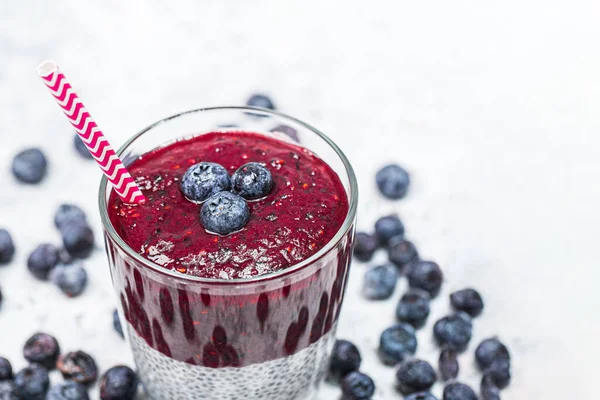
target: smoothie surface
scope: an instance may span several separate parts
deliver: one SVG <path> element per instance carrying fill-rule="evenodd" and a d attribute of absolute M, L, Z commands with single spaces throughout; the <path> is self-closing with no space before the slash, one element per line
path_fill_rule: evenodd
<path fill-rule="evenodd" d="M 124 204 L 113 191 L 109 200 L 109 217 L 119 236 L 133 249 L 144 257 L 165 268 L 200 277 L 225 279 L 248 278 L 284 269 L 310 257 L 329 242 L 340 228 L 348 212 L 348 199 L 339 177 L 325 162 L 303 147 L 260 134 L 247 132 L 212 132 L 174 143 L 145 154 L 129 165 L 128 169 L 146 196 L 147 202 L 142 205 Z M 190 166 L 201 161 L 208 161 L 222 164 L 231 174 L 241 166 L 249 162 L 263 163 L 271 172 L 274 184 L 270 193 L 263 199 L 248 202 L 251 218 L 241 231 L 225 236 L 220 236 L 206 232 L 200 221 L 199 212 L 201 206 L 188 201 L 180 191 L 180 179 Z"/>

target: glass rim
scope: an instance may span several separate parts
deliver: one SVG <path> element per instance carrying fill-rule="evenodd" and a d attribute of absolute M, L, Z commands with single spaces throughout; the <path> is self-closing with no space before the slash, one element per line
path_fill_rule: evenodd
<path fill-rule="evenodd" d="M 189 275 L 165 268 L 143 257 L 135 251 L 118 235 L 109 218 L 106 195 L 108 184 L 107 176 L 103 175 L 101 179 L 98 198 L 101 218 L 104 230 L 115 243 L 129 256 L 138 262 L 154 271 L 183 281 L 212 284 L 247 284 L 274 279 L 300 271 L 309 265 L 314 263 L 330 252 L 346 235 L 352 226 L 357 212 L 358 202 L 358 185 L 355 173 L 349 161 L 341 149 L 326 135 L 317 129 L 306 123 L 293 117 L 274 111 L 261 108 L 238 106 L 221 106 L 194 109 L 175 114 L 159 120 L 144 128 L 127 140 L 116 152 L 119 158 L 132 143 L 145 133 L 173 119 L 190 114 L 212 111 L 234 110 L 275 116 L 293 121 L 316 134 L 332 148 L 343 163 L 350 184 L 349 207 L 345 220 L 332 239 L 318 251 L 308 258 L 281 270 L 276 271 L 250 278 L 236 278 L 232 279 L 208 278 Z"/>

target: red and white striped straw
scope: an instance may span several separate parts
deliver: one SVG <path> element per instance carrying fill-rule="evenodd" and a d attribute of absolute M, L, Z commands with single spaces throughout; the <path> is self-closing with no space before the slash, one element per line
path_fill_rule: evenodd
<path fill-rule="evenodd" d="M 51 61 L 46 61 L 38 66 L 38 73 L 53 96 L 93 157 L 97 162 L 116 192 L 124 202 L 136 204 L 144 202 L 145 198 L 141 191 L 87 110 L 74 91 L 71 85 L 55 63 Z"/>

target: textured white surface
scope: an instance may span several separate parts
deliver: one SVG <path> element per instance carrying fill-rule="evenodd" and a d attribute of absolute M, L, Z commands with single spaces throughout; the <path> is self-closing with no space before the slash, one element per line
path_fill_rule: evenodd
<path fill-rule="evenodd" d="M 599 140 L 600 68 L 600 3 L 594 0 L 507 0 L 496 2 L 434 0 L 427 2 L 345 1 L 160 1 L 50 2 L 0 1 L 0 223 L 12 232 L 19 250 L 13 263 L 0 269 L 0 282 L 5 298 L 0 315 L 0 353 L 9 357 L 19 369 L 24 365 L 20 350 L 25 338 L 38 329 L 56 334 L 64 350 L 84 349 L 94 355 L 102 369 L 131 360 L 127 347 L 110 327 L 114 298 L 102 249 L 87 262 L 91 285 L 81 298 L 65 299 L 52 285 L 35 281 L 24 267 L 27 254 L 38 242 L 60 240 L 51 222 L 55 206 L 66 200 L 85 205 L 101 246 L 96 194 L 100 173 L 93 163 L 82 160 L 73 152 L 71 129 L 36 75 L 36 65 L 47 57 L 57 60 L 115 146 L 139 129 L 160 118 L 179 111 L 202 106 L 242 103 L 253 90 L 265 91 L 273 96 L 279 109 L 315 125 L 339 143 L 354 164 L 362 190 L 359 227 L 367 230 L 379 214 L 398 210 L 423 256 L 438 261 L 446 273 L 446 284 L 432 311 L 436 318 L 448 311 L 447 293 L 465 286 L 475 286 L 485 295 L 486 311 L 476 322 L 471 350 L 461 358 L 461 380 L 476 384 L 479 379 L 472 366 L 472 348 L 482 338 L 497 333 L 508 343 L 514 356 L 513 383 L 502 399 L 591 398 L 600 347 L 599 294 L 596 243 L 600 234 Z M 369 305 L 358 296 L 364 266 L 354 265 L 339 329 L 340 336 L 356 341 L 364 356 L 364 371 L 372 375 L 378 386 L 376 399 L 401 398 L 393 389 L 393 370 L 380 365 L 375 356 L 379 332 L 394 321 L 394 305 L 407 283 L 403 280 L 393 300 Z M 27 145 L 41 145 L 50 155 L 50 174 L 41 186 L 19 186 L 8 172 L 11 155 Z M 385 201 L 373 190 L 373 175 L 378 166 L 395 159 L 410 169 L 414 183 L 407 199 L 397 203 Z M 419 333 L 419 355 L 432 362 L 438 357 L 430 336 L 434 317 Z M 327 387 L 321 398 L 335 398 L 337 388 Z"/>

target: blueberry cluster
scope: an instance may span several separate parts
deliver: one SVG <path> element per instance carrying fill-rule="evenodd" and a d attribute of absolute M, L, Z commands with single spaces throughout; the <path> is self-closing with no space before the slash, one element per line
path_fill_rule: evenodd
<path fill-rule="evenodd" d="M 200 220 L 207 231 L 218 234 L 225 235 L 235 232 L 243 228 L 249 220 L 250 212 L 247 200 L 255 200 L 265 197 L 272 189 L 273 181 L 270 171 L 263 164 L 252 162 L 245 164 L 235 171 L 231 177 L 223 166 L 210 162 L 200 162 L 190 167 L 185 173 L 181 181 L 181 189 L 185 197 L 192 202 L 202 204 L 200 211 Z"/>
<path fill-rule="evenodd" d="M 5 357 L 0 357 L 0 399 L 17 400 L 89 400 L 87 388 L 97 380 L 98 368 L 93 358 L 88 354 L 82 351 L 70 352 L 62 355 L 58 341 L 52 336 L 46 333 L 36 333 L 25 342 L 23 349 L 23 354 L 29 365 L 13 375 L 12 364 Z M 107 370 L 100 380 L 100 400 L 134 400 L 138 385 L 138 379 L 135 373 L 130 368 L 123 366 L 117 366 Z M 57 368 L 65 380 L 50 387 L 49 372 Z"/>
<path fill-rule="evenodd" d="M 405 227 L 397 215 L 388 215 L 377 219 L 373 233 L 359 232 L 355 235 L 354 256 L 358 261 L 369 262 L 379 248 L 386 249 L 389 263 L 372 267 L 366 271 L 363 283 L 363 295 L 369 300 L 382 300 L 391 298 L 400 276 L 406 276 L 409 288 L 401 297 L 396 306 L 396 316 L 398 323 L 384 330 L 380 337 L 378 352 L 379 358 L 385 365 L 396 366 L 396 388 L 409 400 L 437 400 L 429 391 L 438 378 L 447 383 L 443 393 L 443 400 L 474 400 L 478 398 L 474 390 L 467 385 L 456 381 L 459 374 L 458 355 L 466 350 L 471 340 L 473 329 L 473 319 L 483 312 L 484 303 L 480 294 L 472 287 L 450 293 L 450 303 L 455 312 L 436 320 L 433 329 L 433 335 L 441 350 L 438 362 L 438 373 L 429 362 L 414 357 L 418 346 L 415 330 L 424 326 L 430 313 L 430 303 L 440 292 L 444 279 L 444 275 L 439 265 L 432 261 L 422 260 L 414 244 L 405 238 Z M 497 338 L 483 340 L 475 352 L 476 361 L 483 373 L 480 390 L 482 400 L 500 400 L 500 391 L 510 383 L 510 358 L 508 350 Z M 397 165 L 388 165 L 378 172 L 376 178 L 377 185 L 384 196 L 391 199 L 400 199 L 407 193 L 410 180 L 407 172 Z M 348 341 L 338 341 L 330 368 L 330 375 L 338 378 L 341 372 L 357 371 L 360 365 L 360 356 L 355 346 Z M 350 364 L 339 361 L 348 359 L 356 361 Z M 350 397 L 349 399 L 360 399 L 369 397 Z"/>

